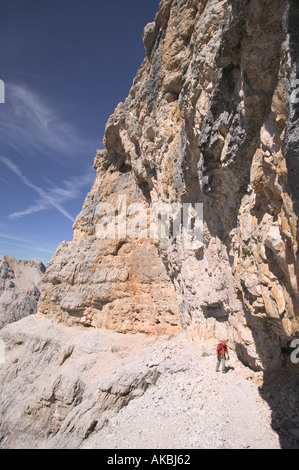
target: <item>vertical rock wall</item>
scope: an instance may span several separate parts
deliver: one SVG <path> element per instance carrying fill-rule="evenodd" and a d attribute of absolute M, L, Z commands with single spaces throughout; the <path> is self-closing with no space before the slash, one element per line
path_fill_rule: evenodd
<path fill-rule="evenodd" d="M 193 340 L 226 337 L 233 344 L 240 359 L 254 369 L 275 368 L 282 364 L 281 348 L 298 334 L 299 301 L 298 294 L 298 106 L 296 98 L 296 79 L 298 72 L 298 4 L 293 0 L 162 0 L 154 22 L 145 27 L 143 38 L 146 56 L 125 102 L 119 104 L 106 125 L 103 150 L 98 151 L 94 164 L 96 175 L 94 184 L 74 225 L 74 241 L 62 243 L 48 266 L 39 311 L 44 314 L 54 314 L 64 321 L 125 331 L 141 331 L 151 333 L 173 333 L 183 328 Z M 139 227 L 139 236 L 101 239 L 103 216 L 107 226 L 120 228 L 125 210 L 128 223 L 135 223 L 128 207 L 139 203 L 149 211 L 154 204 L 203 204 L 203 245 L 188 250 L 180 237 L 171 237 L 162 243 L 145 236 L 147 226 Z M 114 207 L 116 211 L 102 211 L 104 203 Z"/>

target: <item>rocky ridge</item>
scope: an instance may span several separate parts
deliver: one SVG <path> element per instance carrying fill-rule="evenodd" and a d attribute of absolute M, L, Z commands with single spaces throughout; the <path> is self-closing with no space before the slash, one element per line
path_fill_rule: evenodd
<path fill-rule="evenodd" d="M 41 282 L 45 272 L 45 267 L 40 260 L 32 260 L 28 261 L 22 260 L 18 260 L 11 256 L 4 256 L 0 258 L 0 328 L 7 324 L 18 320 L 28 315 L 37 313 L 37 305 L 40 295 Z"/>

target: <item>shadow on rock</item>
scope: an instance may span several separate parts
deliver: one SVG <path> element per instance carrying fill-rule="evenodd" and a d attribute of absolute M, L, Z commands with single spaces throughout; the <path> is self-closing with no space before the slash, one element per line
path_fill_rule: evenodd
<path fill-rule="evenodd" d="M 268 404 L 271 409 L 272 415 L 272 429 L 278 434 L 280 441 L 281 449 L 299 449 L 299 418 L 298 414 L 299 404 L 299 365 L 290 365 L 288 364 L 284 372 L 279 371 L 279 375 L 274 371 L 264 373 L 264 382 L 260 390 L 260 395 Z"/>

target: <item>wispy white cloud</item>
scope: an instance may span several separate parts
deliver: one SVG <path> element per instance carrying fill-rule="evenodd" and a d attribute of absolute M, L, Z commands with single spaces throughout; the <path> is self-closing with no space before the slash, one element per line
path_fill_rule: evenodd
<path fill-rule="evenodd" d="M 80 177 L 73 177 L 68 180 L 64 180 L 61 188 L 53 184 L 51 188 L 44 189 L 31 182 L 16 165 L 7 158 L 3 156 L 0 156 L 0 161 L 11 171 L 17 176 L 22 183 L 37 193 L 39 197 L 34 203 L 27 208 L 18 212 L 14 212 L 9 215 L 10 218 L 20 218 L 41 211 L 51 209 L 55 209 L 74 223 L 74 217 L 65 210 L 62 204 L 65 202 L 76 199 L 81 196 L 81 189 L 92 183 L 93 177 L 91 171 Z"/>
<path fill-rule="evenodd" d="M 24 248 L 36 251 L 53 255 L 55 251 L 56 247 L 49 247 L 48 245 L 44 245 L 39 242 L 39 243 L 36 242 L 30 239 L 16 236 L 10 233 L 4 233 L 0 232 L 0 240 L 2 240 L 2 244 L 8 245 L 12 245 L 13 247 Z"/>
<path fill-rule="evenodd" d="M 4 182 L 5 184 L 9 184 L 10 186 L 11 183 L 7 181 L 7 180 L 2 177 L 0 177 L 0 181 Z"/>
<path fill-rule="evenodd" d="M 15 114 L 29 119 L 38 128 L 42 130 L 49 130 L 49 126 L 55 121 L 55 117 L 53 111 L 46 107 L 41 101 L 36 94 L 23 87 L 10 85 L 12 104 Z"/>
<path fill-rule="evenodd" d="M 50 255 L 53 255 L 60 240 L 53 242 L 38 238 L 39 226 L 31 226 L 32 236 L 21 236 L 24 225 L 26 235 L 30 229 L 30 221 L 36 222 L 37 218 L 22 221 L 20 220 L 40 212 L 53 209 L 71 222 L 75 220 L 72 207 L 77 206 L 71 202 L 83 197 L 90 188 L 94 178 L 94 170 L 82 163 L 82 156 L 95 144 L 87 139 L 76 129 L 62 118 L 62 113 L 47 103 L 43 97 L 28 87 L 5 82 L 6 88 L 6 102 L 0 109 L 0 144 L 2 148 L 0 158 L 0 183 L 3 197 L 7 198 L 6 204 L 1 207 L 6 218 L 0 225 L 0 244 L 1 252 L 35 257 L 35 252 L 48 259 Z M 55 218 L 55 214 L 49 214 L 49 234 Z M 76 172 L 81 176 L 69 176 L 70 171 Z M 62 171 L 66 171 L 67 177 L 63 179 Z M 48 178 L 49 173 L 55 181 L 51 182 Z M 15 206 L 17 197 L 19 201 L 19 206 Z M 8 209 L 11 200 L 13 209 Z M 18 233 L 13 230 L 18 225 Z M 38 160 L 36 166 L 34 160 Z"/>
<path fill-rule="evenodd" d="M 77 131 L 68 123 L 63 120 L 57 111 L 51 108 L 37 93 L 22 85 L 17 85 L 6 82 L 6 102 L 0 113 L 0 125 L 1 131 L 0 138 L 0 142 L 10 148 L 20 153 L 26 153 L 31 155 L 44 155 L 53 159 L 58 158 L 62 154 L 67 157 L 73 157 L 75 151 L 79 153 L 84 151 L 87 148 L 88 142 L 83 136 L 79 136 Z"/>
<path fill-rule="evenodd" d="M 37 241 L 33 236 L 20 234 L 1 226 L 0 223 L 0 257 L 9 254 L 19 259 L 29 259 L 38 258 L 46 265 L 54 254 L 60 241 L 58 240 L 51 240 L 44 237 L 39 237 Z"/>

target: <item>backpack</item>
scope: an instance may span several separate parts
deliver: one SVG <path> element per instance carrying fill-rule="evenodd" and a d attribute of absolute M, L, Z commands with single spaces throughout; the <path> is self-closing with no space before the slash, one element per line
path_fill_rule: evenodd
<path fill-rule="evenodd" d="M 217 352 L 219 357 L 221 358 L 225 358 L 225 348 L 220 342 L 217 348 Z"/>

